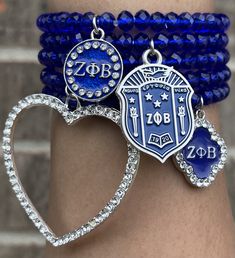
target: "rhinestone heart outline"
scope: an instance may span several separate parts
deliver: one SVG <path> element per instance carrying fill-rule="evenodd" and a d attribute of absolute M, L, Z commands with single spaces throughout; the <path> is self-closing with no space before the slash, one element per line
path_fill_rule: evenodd
<path fill-rule="evenodd" d="M 107 118 L 116 123 L 120 128 L 120 112 L 114 109 L 98 105 L 93 105 L 85 107 L 80 107 L 74 111 L 70 111 L 62 101 L 55 97 L 43 94 L 34 94 L 26 97 L 18 102 L 17 106 L 14 106 L 9 114 L 5 124 L 5 128 L 3 132 L 3 142 L 2 146 L 3 152 L 3 156 L 7 174 L 13 190 L 21 205 L 29 218 L 45 238 L 54 246 L 61 246 L 77 239 L 89 233 L 106 220 L 114 211 L 117 208 L 131 186 L 137 173 L 140 158 L 139 151 L 129 143 L 127 143 L 128 151 L 128 158 L 124 174 L 120 184 L 116 190 L 114 195 L 106 205 L 99 212 L 99 213 L 86 223 L 74 230 L 61 236 L 56 236 L 41 216 L 31 201 L 24 188 L 20 179 L 14 160 L 14 142 L 13 140 L 15 124 L 19 114 L 25 110 L 37 106 L 46 106 L 55 110 L 62 115 L 65 121 L 69 126 L 79 121 L 83 118 L 90 116 L 98 116 Z"/>
<path fill-rule="evenodd" d="M 174 162 L 179 170 L 183 172 L 188 182 L 194 186 L 200 188 L 205 188 L 210 186 L 215 179 L 218 173 L 223 169 L 227 159 L 228 154 L 227 147 L 224 140 L 217 132 L 215 128 L 206 118 L 202 118 L 196 117 L 194 127 L 194 129 L 201 127 L 208 129 L 208 133 L 209 132 L 211 136 L 211 140 L 215 141 L 220 147 L 221 153 L 221 157 L 218 163 L 212 166 L 210 174 L 207 178 L 202 179 L 197 177 L 192 166 L 187 164 L 186 160 L 184 158 L 181 150 L 176 153 L 174 157 Z"/>

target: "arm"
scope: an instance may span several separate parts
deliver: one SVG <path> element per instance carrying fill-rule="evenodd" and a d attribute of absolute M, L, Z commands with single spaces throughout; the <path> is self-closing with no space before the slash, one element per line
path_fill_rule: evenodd
<path fill-rule="evenodd" d="M 209 189 L 203 190 L 195 189 L 188 185 L 181 173 L 176 170 L 170 159 L 163 165 L 151 157 L 142 154 L 139 171 L 133 187 L 119 208 L 112 217 L 96 230 L 81 240 L 67 246 L 56 248 L 48 246 L 46 252 L 46 257 L 54 258 L 75 257 L 90 258 L 143 257 L 148 258 L 159 257 L 163 258 L 170 257 L 178 258 L 189 257 L 232 258 L 235 254 L 235 238 L 233 221 L 223 174 L 219 175 L 215 183 Z M 48 222 L 57 234 L 63 234 L 75 228 L 86 221 L 92 216 L 109 200 L 121 178 L 127 155 L 126 144 L 120 129 L 107 120 L 93 118 L 84 120 L 72 127 L 67 127 L 60 116 L 54 115 L 52 123 L 52 158 L 51 179 Z M 178 12 L 187 11 L 192 12 L 213 10 L 212 0 L 184 1 L 169 0 L 165 1 L 143 1 L 139 0 L 119 1 L 108 0 L 104 1 L 86 0 L 77 1 L 73 0 L 61 1 L 49 0 L 49 8 L 54 11 L 92 11 L 98 14 L 107 11 L 111 11 L 115 14 L 124 9 L 134 12 L 140 9 L 145 9 L 151 12 L 157 11 L 166 12 L 171 11 Z M 207 116 L 212 123 L 218 124 L 216 108 L 212 106 L 207 111 Z"/>

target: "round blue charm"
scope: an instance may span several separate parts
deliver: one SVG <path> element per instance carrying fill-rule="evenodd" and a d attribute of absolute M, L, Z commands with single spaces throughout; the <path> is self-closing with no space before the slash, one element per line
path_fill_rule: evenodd
<path fill-rule="evenodd" d="M 122 77 L 123 71 L 123 64 L 122 59 L 118 51 L 113 45 L 106 41 L 102 39 L 89 39 L 76 45 L 69 53 L 65 61 L 64 68 L 64 77 L 66 84 L 70 91 L 77 95 L 80 99 L 91 102 L 98 102 L 108 96 L 114 92 Z"/>
<path fill-rule="evenodd" d="M 227 148 L 224 141 L 215 130 L 213 126 L 203 117 L 197 117 L 195 121 L 195 128 L 194 133 L 192 138 L 187 145 L 176 154 L 175 159 L 177 165 L 184 173 L 189 182 L 194 185 L 198 187 L 207 187 L 214 181 L 217 174 L 223 167 L 226 161 L 227 153 Z"/>

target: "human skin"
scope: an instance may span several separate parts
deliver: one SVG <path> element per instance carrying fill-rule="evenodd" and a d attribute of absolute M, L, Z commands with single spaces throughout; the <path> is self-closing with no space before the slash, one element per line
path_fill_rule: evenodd
<path fill-rule="evenodd" d="M 214 184 L 207 189 L 197 189 L 190 186 L 182 174 L 175 168 L 171 159 L 162 164 L 152 157 L 142 154 L 139 170 L 133 186 L 113 216 L 97 229 L 81 239 L 65 246 L 55 248 L 48 244 L 46 250 L 45 258 L 72 258 L 77 257 L 88 258 L 142 258 L 205 258 L 235 258 L 235 230 L 225 182 L 224 175 L 219 174 Z M 67 126 L 59 115 L 54 114 L 52 119 L 51 140 L 51 173 L 48 222 L 52 229 L 59 235 L 66 233 L 86 222 L 97 213 L 111 197 L 121 178 L 124 170 L 127 157 L 126 143 L 119 127 L 106 119 L 96 118 L 85 119 L 73 126 Z M 213 11 L 213 2 L 209 0 L 186 1 L 180 0 L 170 0 L 166 1 L 154 0 L 143 1 L 139 0 L 118 1 L 110 0 L 103 1 L 91 0 L 66 0 L 49 0 L 49 10 L 54 11 L 77 11 L 81 12 L 92 11 L 98 14 L 108 11 L 117 14 L 122 10 L 129 10 L 134 13 L 140 9 L 145 9 L 151 13 L 156 11 L 165 12 L 173 11 L 178 12 L 208 12 Z M 217 107 L 212 105 L 206 109 L 207 118 L 218 127 L 219 123 Z"/>

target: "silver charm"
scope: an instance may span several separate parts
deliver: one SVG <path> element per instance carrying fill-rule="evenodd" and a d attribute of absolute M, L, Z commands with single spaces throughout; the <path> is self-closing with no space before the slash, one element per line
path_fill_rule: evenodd
<path fill-rule="evenodd" d="M 77 239 L 89 233 L 106 220 L 117 208 L 129 189 L 136 175 L 139 161 L 139 153 L 132 145 L 128 143 L 128 158 L 125 170 L 120 184 L 116 190 L 114 195 L 106 205 L 102 208 L 98 214 L 91 219 L 85 224 L 70 232 L 62 236 L 56 236 L 55 234 L 46 223 L 37 210 L 26 193 L 18 174 L 17 168 L 14 162 L 13 142 L 15 125 L 19 114 L 29 108 L 36 106 L 47 106 L 55 110 L 61 114 L 68 125 L 71 125 L 79 121 L 86 116 L 99 116 L 107 118 L 111 120 L 118 125 L 120 125 L 120 116 L 119 111 L 98 105 L 93 106 L 81 107 L 74 111 L 70 111 L 66 105 L 56 97 L 50 96 L 43 94 L 33 94 L 19 101 L 9 114 L 5 124 L 5 128 L 3 132 L 3 143 L 2 147 L 3 151 L 3 156 L 10 183 L 21 205 L 30 219 L 47 240 L 54 246 L 61 246 Z"/>
<path fill-rule="evenodd" d="M 203 110 L 198 110 L 196 113 L 194 133 L 191 139 L 186 146 L 177 153 L 174 158 L 175 163 L 179 169 L 183 172 L 187 180 L 193 185 L 200 188 L 204 187 L 208 187 L 215 179 L 220 170 L 224 167 L 226 161 L 227 155 L 227 148 L 224 141 L 216 131 L 213 125 L 205 118 L 205 114 Z"/>
<path fill-rule="evenodd" d="M 123 73 L 123 64 L 121 56 L 115 47 L 110 43 L 104 40 L 105 34 L 103 30 L 97 27 L 96 20 L 94 16 L 93 23 L 94 30 L 91 33 L 91 39 L 86 40 L 81 42 L 72 48 L 70 52 L 69 52 L 65 61 L 63 75 L 64 73 L 64 79 L 66 83 L 67 91 L 78 97 L 81 100 L 92 102 L 98 102 L 105 98 L 115 91 L 117 86 L 121 80 Z"/>
<path fill-rule="evenodd" d="M 193 89 L 183 75 L 171 67 L 162 64 L 162 55 L 154 48 L 152 40 L 150 48 L 143 53 L 142 59 L 144 64 L 136 68 L 125 77 L 118 87 L 116 93 L 120 100 L 121 104 L 122 128 L 126 137 L 135 147 L 144 152 L 153 156 L 163 163 L 170 156 L 186 145 L 192 136 L 194 124 L 194 116 L 191 101 L 193 93 Z M 149 54 L 158 58 L 156 63 L 149 63 Z"/>

